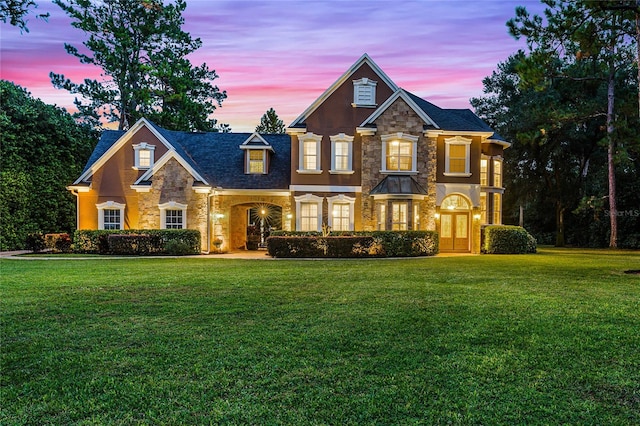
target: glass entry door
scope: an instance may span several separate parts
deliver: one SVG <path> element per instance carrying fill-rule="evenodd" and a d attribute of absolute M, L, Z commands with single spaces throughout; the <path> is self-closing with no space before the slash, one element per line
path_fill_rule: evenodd
<path fill-rule="evenodd" d="M 469 252 L 469 212 L 442 212 L 440 218 L 440 250 L 445 251 L 450 251 Z"/>

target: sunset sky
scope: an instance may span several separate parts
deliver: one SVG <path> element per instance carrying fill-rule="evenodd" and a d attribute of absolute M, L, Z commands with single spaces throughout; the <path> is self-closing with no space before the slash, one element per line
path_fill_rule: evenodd
<path fill-rule="evenodd" d="M 542 13 L 543 5 L 534 0 L 368 1 L 224 1 L 188 0 L 183 29 L 203 41 L 203 46 L 189 57 L 194 65 L 205 63 L 220 76 L 214 82 L 222 90 L 226 90 L 228 97 L 214 115 L 220 122 L 228 123 L 235 132 L 253 131 L 265 111 L 273 107 L 287 126 L 364 53 L 368 54 L 397 85 L 444 108 L 470 108 L 469 99 L 482 94 L 482 79 L 491 74 L 497 64 L 524 46 L 524 42 L 515 40 L 508 34 L 505 24 L 514 14 L 516 6 L 523 5 L 531 12 Z M 74 95 L 53 88 L 48 75 L 50 71 L 62 73 L 76 83 L 86 78 L 98 78 L 100 69 L 83 64 L 63 50 L 65 42 L 80 46 L 87 36 L 70 26 L 70 20 L 57 6 L 45 1 L 38 1 L 40 11 L 52 14 L 47 22 L 30 17 L 28 33 L 6 24 L 0 24 L 1 35 L 0 78 L 11 81 L 27 89 L 35 97 L 73 111 Z"/>

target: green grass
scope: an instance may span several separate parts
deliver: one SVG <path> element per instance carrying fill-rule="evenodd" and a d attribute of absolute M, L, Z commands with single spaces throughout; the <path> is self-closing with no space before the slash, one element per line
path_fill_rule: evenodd
<path fill-rule="evenodd" d="M 0 260 L 0 325 L 1 329 L 0 424 L 247 424 L 408 425 L 459 424 L 512 425 L 521 424 L 624 425 L 640 424 L 640 276 L 624 274 L 625 270 L 640 269 L 640 252 L 542 249 L 537 255 L 445 257 L 398 260 L 269 261 L 183 258 L 151 259 L 120 259 Z"/>

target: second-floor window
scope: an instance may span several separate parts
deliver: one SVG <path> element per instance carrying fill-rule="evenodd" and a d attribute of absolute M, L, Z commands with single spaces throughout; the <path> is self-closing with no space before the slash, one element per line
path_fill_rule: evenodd
<path fill-rule="evenodd" d="M 502 187 L 502 161 L 498 159 L 494 159 L 493 162 L 493 186 L 498 187 Z"/>
<path fill-rule="evenodd" d="M 352 160 L 352 154 L 353 136 L 349 136 L 341 133 L 330 137 L 331 141 L 331 149 L 332 153 L 331 164 L 331 173 L 353 173 Z"/>
<path fill-rule="evenodd" d="M 470 167 L 470 153 L 471 139 L 467 139 L 459 136 L 453 138 L 445 139 L 445 167 L 444 176 L 468 177 L 471 176 Z"/>
<path fill-rule="evenodd" d="M 299 136 L 299 149 L 300 153 L 299 158 L 299 164 L 298 173 L 322 173 L 320 158 L 322 136 L 311 133 L 307 133 Z"/>
<path fill-rule="evenodd" d="M 135 155 L 134 162 L 134 168 L 141 169 L 148 169 L 152 167 L 154 163 L 154 156 L 155 146 L 147 144 L 146 142 L 142 142 L 133 146 Z"/>
<path fill-rule="evenodd" d="M 418 137 L 413 136 L 401 133 L 385 135 L 381 137 L 383 145 L 383 159 L 382 172 L 392 173 L 397 172 L 417 172 L 417 145 Z"/>
<path fill-rule="evenodd" d="M 247 170 L 249 174 L 262 174 L 266 173 L 266 150 L 260 149 L 251 149 L 247 151 L 247 159 L 248 163 L 247 166 Z"/>
<path fill-rule="evenodd" d="M 482 158 L 480 164 L 480 185 L 483 186 L 487 186 L 488 184 L 488 159 L 486 158 Z"/>

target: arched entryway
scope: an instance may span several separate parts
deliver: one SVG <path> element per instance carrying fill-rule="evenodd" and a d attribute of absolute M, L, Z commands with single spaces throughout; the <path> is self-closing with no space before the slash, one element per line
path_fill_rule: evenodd
<path fill-rule="evenodd" d="M 234 249 L 246 249 L 255 250 L 261 248 L 266 248 L 266 240 L 272 231 L 282 229 L 282 207 L 274 204 L 266 203 L 245 203 L 232 206 L 230 218 L 230 229 L 231 247 Z"/>
<path fill-rule="evenodd" d="M 438 210 L 439 218 L 439 226 L 438 226 L 440 246 L 440 251 L 447 252 L 471 252 L 471 205 L 468 199 L 462 195 L 458 194 L 451 194 L 444 198 Z"/>

